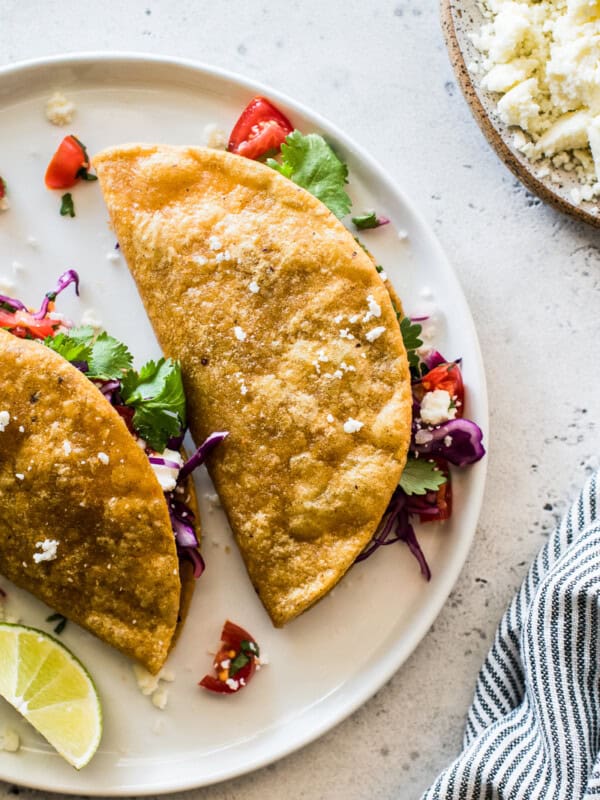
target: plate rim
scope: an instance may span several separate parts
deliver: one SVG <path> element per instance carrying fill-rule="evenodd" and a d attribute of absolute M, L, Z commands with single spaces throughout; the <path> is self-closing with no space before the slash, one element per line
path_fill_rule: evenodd
<path fill-rule="evenodd" d="M 465 60 L 465 54 L 460 44 L 456 29 L 455 16 L 463 11 L 456 4 L 456 0 L 440 0 L 440 9 L 441 25 L 450 62 L 464 98 L 472 115 L 490 146 L 508 169 L 528 190 L 555 209 L 573 218 L 586 223 L 596 228 L 600 228 L 600 215 L 594 215 L 584 207 L 576 205 L 556 192 L 546 183 L 537 177 L 530 169 L 526 158 L 518 154 L 507 144 L 502 130 L 509 128 L 501 123 L 496 124 L 493 118 L 486 110 L 480 97 L 481 86 L 473 78 Z"/>
<path fill-rule="evenodd" d="M 351 698 L 339 702 L 320 724 L 313 725 L 310 730 L 285 739 L 279 746 L 258 757 L 243 758 L 219 775 L 179 780 L 171 778 L 157 784 L 121 784 L 101 791 L 89 786 L 83 790 L 87 796 L 108 797 L 148 796 L 188 790 L 210 786 L 248 774 L 283 758 L 321 737 L 348 717 L 364 704 L 389 681 L 422 641 L 445 604 L 464 566 L 476 532 L 484 496 L 488 460 L 487 456 L 470 470 L 470 487 L 469 508 L 473 521 L 467 533 L 462 533 L 442 573 L 436 576 L 437 588 L 419 612 L 420 621 L 371 665 L 368 683 L 354 687 Z M 436 257 L 455 282 L 462 304 L 461 319 L 466 335 L 472 342 L 475 362 L 472 367 L 482 379 L 476 390 L 480 409 L 478 423 L 484 432 L 489 450 L 489 414 L 487 384 L 481 349 L 472 314 L 458 277 L 435 233 L 418 208 L 373 156 L 333 123 L 301 102 L 265 84 L 229 70 L 192 59 L 134 51 L 95 51 L 91 50 L 26 59 L 0 66 L 0 84 L 8 77 L 25 71 L 60 66 L 84 67 L 119 62 L 160 64 L 167 70 L 173 67 L 186 69 L 205 79 L 217 78 L 256 93 L 263 94 L 313 120 L 316 126 L 341 144 L 393 195 L 408 209 L 419 227 L 424 230 Z M 22 776 L 16 781 L 13 774 L 7 777 L 0 771 L 0 779 L 38 790 L 74 795 L 82 793 L 82 788 L 58 781 L 50 783 Z"/>

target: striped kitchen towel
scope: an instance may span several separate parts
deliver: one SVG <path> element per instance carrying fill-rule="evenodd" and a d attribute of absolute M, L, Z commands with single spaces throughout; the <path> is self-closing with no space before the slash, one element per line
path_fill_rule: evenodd
<path fill-rule="evenodd" d="M 591 476 L 575 503 L 533 563 L 525 580 L 500 623 L 495 640 L 478 677 L 474 699 L 468 713 L 463 752 L 424 795 L 423 800 L 583 800 L 600 797 L 600 518 L 600 474 Z"/>

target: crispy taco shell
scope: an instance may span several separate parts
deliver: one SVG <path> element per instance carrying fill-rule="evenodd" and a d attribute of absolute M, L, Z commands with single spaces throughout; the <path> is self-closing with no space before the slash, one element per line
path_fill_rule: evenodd
<path fill-rule="evenodd" d="M 145 454 L 136 444 L 122 419 L 97 389 L 81 372 L 41 343 L 24 340 L 0 330 L 0 365 L 4 379 L 0 412 L 7 411 L 11 418 L 0 433 L 0 572 L 50 606 L 155 673 L 160 669 L 168 654 L 177 624 L 181 593 L 176 547 L 164 496 Z M 57 543 L 53 559 L 37 561 L 45 541 Z"/>
<path fill-rule="evenodd" d="M 229 430 L 229 436 L 209 457 L 209 469 L 253 583 L 273 622 L 279 626 L 296 617 L 329 591 L 348 569 L 375 532 L 403 469 L 410 437 L 411 413 L 410 380 L 405 350 L 390 297 L 370 258 L 321 202 L 267 166 L 228 153 L 183 147 L 132 145 L 108 149 L 93 159 L 118 240 L 165 354 L 181 360 L 189 405 L 190 428 L 197 443 L 214 430 Z"/>

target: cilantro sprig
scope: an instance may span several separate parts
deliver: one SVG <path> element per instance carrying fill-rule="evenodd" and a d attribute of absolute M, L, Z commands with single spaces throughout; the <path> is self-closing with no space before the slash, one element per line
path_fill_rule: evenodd
<path fill-rule="evenodd" d="M 409 317 L 404 316 L 400 321 L 400 329 L 407 354 L 409 365 L 413 373 L 420 377 L 420 368 L 421 362 L 417 350 L 423 345 L 423 341 L 419 338 L 422 331 L 422 326 L 416 323 L 412 323 Z"/>
<path fill-rule="evenodd" d="M 438 469 L 435 463 L 422 459 L 417 459 L 409 457 L 401 476 L 399 485 L 407 495 L 423 495 L 430 491 L 435 491 L 447 481 L 447 477 Z"/>
<path fill-rule="evenodd" d="M 150 361 L 137 372 L 132 368 L 133 358 L 129 350 L 123 343 L 104 332 L 98 334 L 90 327 L 81 327 L 46 338 L 44 344 L 71 362 L 86 363 L 86 377 L 98 381 L 117 380 L 121 382 L 120 394 L 123 402 L 134 409 L 133 426 L 151 447 L 159 452 L 164 450 L 170 437 L 179 435 L 185 426 L 186 418 L 186 407 L 180 365 L 176 362 L 163 358 L 156 362 Z"/>
<path fill-rule="evenodd" d="M 164 450 L 169 438 L 178 435 L 185 425 L 186 405 L 179 363 L 162 357 L 158 362 L 150 361 L 138 372 L 130 370 L 123 376 L 121 392 L 124 402 L 135 409 L 133 420 L 134 427 L 153 449 L 160 451 Z"/>
<path fill-rule="evenodd" d="M 351 200 L 344 188 L 348 181 L 348 167 L 335 153 L 323 137 L 316 133 L 302 134 L 297 130 L 293 130 L 281 146 L 281 163 L 272 158 L 267 159 L 267 164 L 308 191 L 320 200 L 340 219 L 350 211 Z"/>
<path fill-rule="evenodd" d="M 97 336 L 91 327 L 73 328 L 68 334 L 62 332 L 54 337 L 46 337 L 45 344 L 69 361 L 87 362 L 88 368 L 86 374 L 88 378 L 101 380 L 122 379 L 125 371 L 130 369 L 133 361 L 133 357 L 125 345 L 104 332 Z"/>

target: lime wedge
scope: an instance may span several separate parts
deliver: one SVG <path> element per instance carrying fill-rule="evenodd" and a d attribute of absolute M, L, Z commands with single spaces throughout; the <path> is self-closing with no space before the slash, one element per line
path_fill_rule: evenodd
<path fill-rule="evenodd" d="M 98 748 L 102 732 L 102 713 L 97 690 L 88 672 L 78 659 L 62 644 L 44 632 L 24 626 L 0 622 L 0 694 L 75 768 L 80 769 L 88 763 Z"/>

